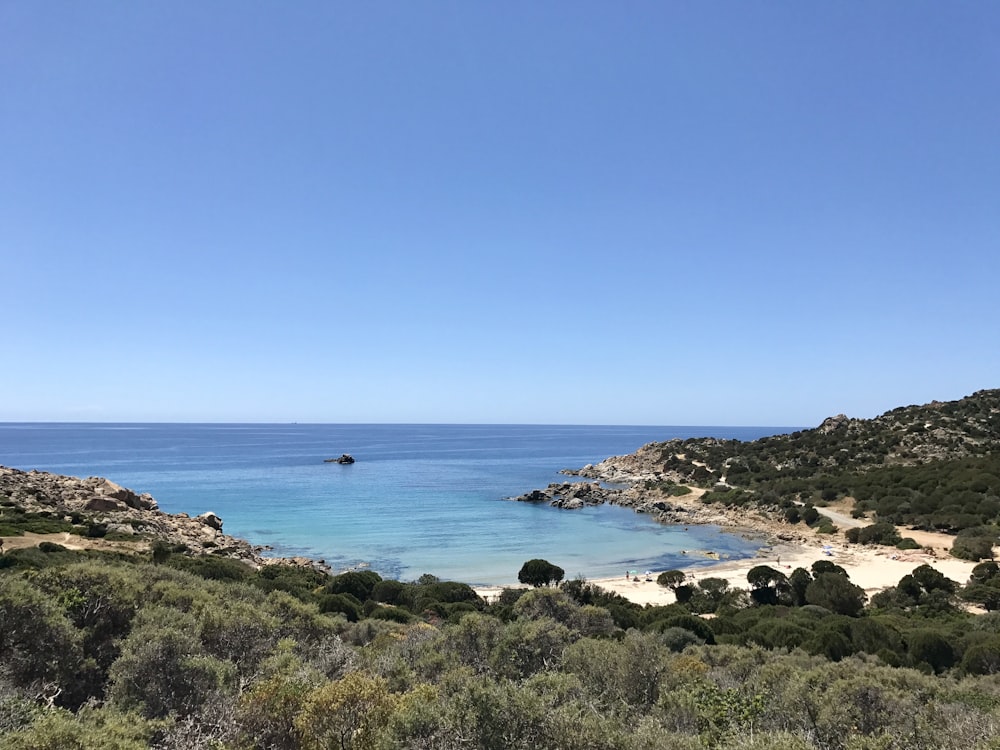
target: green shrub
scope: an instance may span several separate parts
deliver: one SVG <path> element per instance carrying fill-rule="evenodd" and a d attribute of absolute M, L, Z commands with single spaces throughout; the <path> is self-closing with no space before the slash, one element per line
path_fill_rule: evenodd
<path fill-rule="evenodd" d="M 912 538 L 908 537 L 904 537 L 895 545 L 897 549 L 904 550 L 911 550 L 920 549 L 921 545 Z"/>
<path fill-rule="evenodd" d="M 224 581 L 242 581 L 251 577 L 255 573 L 249 566 L 235 559 L 203 555 L 198 557 L 174 556 L 170 557 L 167 564 L 174 568 L 187 571 L 206 579 Z"/>
<path fill-rule="evenodd" d="M 401 623 L 405 624 L 411 622 L 416 618 L 405 610 L 392 605 L 376 606 L 371 612 L 369 616 L 375 619 L 383 620 Z"/>
<path fill-rule="evenodd" d="M 314 592 L 330 578 L 327 574 L 309 567 L 295 565 L 271 564 L 261 568 L 250 582 L 256 586 L 266 591 L 285 591 L 304 601 L 314 600 Z"/>
<path fill-rule="evenodd" d="M 901 539 L 899 532 L 893 524 L 885 522 L 880 522 L 864 527 L 859 530 L 858 541 L 863 544 L 876 544 L 892 546 L 897 544 Z"/>
<path fill-rule="evenodd" d="M 348 594 L 327 594 L 320 597 L 319 602 L 319 608 L 321 612 L 328 613 L 336 613 L 343 614 L 351 622 L 358 622 L 361 618 L 362 610 L 362 606 L 358 599 L 352 595 Z"/>
<path fill-rule="evenodd" d="M 997 530 L 989 527 L 968 528 L 957 534 L 951 549 L 951 554 L 956 557 L 976 562 L 983 560 L 993 559 L 993 548 L 997 542 Z"/>
<path fill-rule="evenodd" d="M 171 553 L 170 546 L 168 543 L 162 540 L 156 540 L 151 547 L 151 558 L 154 564 L 161 564 L 165 562 L 169 559 Z"/>
<path fill-rule="evenodd" d="M 416 596 L 446 603 L 469 602 L 478 602 L 480 598 L 473 588 L 467 584 L 453 581 L 441 581 L 430 584 L 417 586 Z"/>
<path fill-rule="evenodd" d="M 674 615 L 658 621 L 655 625 L 655 629 L 661 633 L 673 628 L 682 628 L 694 634 L 705 643 L 711 645 L 715 643 L 715 634 L 711 626 L 704 620 L 698 617 L 691 615 Z"/>
<path fill-rule="evenodd" d="M 953 666 L 956 660 L 955 652 L 946 634 L 932 629 L 922 629 L 911 633 L 907 639 L 907 650 L 913 664 L 918 667 L 922 664 L 930 665 L 934 672 L 939 673 Z"/>
<path fill-rule="evenodd" d="M 402 603 L 407 593 L 407 585 L 399 581 L 393 580 L 382 580 L 373 589 L 371 597 L 374 601 L 395 605 Z"/>
<path fill-rule="evenodd" d="M 349 571 L 335 576 L 328 581 L 324 587 L 324 592 L 331 594 L 349 594 L 361 602 L 372 598 L 372 594 L 375 587 L 382 580 L 381 576 L 373 571 Z"/>
<path fill-rule="evenodd" d="M 0 513 L 0 536 L 21 536 L 24 532 L 40 534 L 61 533 L 72 531 L 74 525 L 59 518 L 53 518 L 48 512 L 38 513 L 27 512 L 17 507 L 5 508 Z"/>
<path fill-rule="evenodd" d="M 527 589 L 519 588 L 504 588 L 500 593 L 498 600 L 498 603 L 502 605 L 511 606 L 515 604 L 522 596 L 529 592 Z"/>

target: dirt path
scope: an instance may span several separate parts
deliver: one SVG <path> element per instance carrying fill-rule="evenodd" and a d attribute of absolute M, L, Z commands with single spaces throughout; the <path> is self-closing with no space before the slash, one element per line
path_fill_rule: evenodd
<path fill-rule="evenodd" d="M 858 528 L 870 525 L 872 522 L 864 518 L 855 518 L 850 515 L 849 511 L 845 512 L 843 508 L 835 508 L 833 505 L 820 508 L 816 508 L 820 513 L 830 518 L 836 526 L 842 530 L 850 528 Z"/>

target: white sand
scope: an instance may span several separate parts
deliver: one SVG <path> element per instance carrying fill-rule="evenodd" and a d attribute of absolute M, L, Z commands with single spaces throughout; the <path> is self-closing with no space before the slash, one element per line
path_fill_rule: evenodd
<path fill-rule="evenodd" d="M 819 536 L 800 546 L 765 547 L 755 558 L 682 568 L 695 582 L 710 577 L 726 579 L 732 587 L 748 589 L 747 574 L 752 567 L 768 565 L 788 575 L 797 567 L 808 569 L 816 560 L 828 560 L 844 568 L 853 583 L 864 588 L 869 595 L 893 585 L 919 565 L 928 564 L 959 584 L 965 585 L 975 564 L 949 556 L 952 537 L 926 532 L 915 532 L 901 529 L 902 535 L 914 538 L 926 548 L 905 552 L 882 546 L 860 546 L 846 543 L 842 536 Z M 641 605 L 672 603 L 675 599 L 671 591 L 657 584 L 655 580 L 660 571 L 653 571 L 650 582 L 640 573 L 638 582 L 622 577 L 595 579 L 591 582 Z M 477 587 L 477 592 L 492 602 L 504 587 Z M 829 544 L 829 554 L 823 548 Z"/>

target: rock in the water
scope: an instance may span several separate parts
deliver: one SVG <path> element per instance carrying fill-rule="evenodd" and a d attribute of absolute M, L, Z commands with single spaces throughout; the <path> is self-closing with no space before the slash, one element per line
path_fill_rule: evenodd
<path fill-rule="evenodd" d="M 349 454 L 344 453 L 340 457 L 334 458 L 324 459 L 324 462 L 328 463 L 347 464 L 351 464 L 355 463 L 354 457 Z"/>

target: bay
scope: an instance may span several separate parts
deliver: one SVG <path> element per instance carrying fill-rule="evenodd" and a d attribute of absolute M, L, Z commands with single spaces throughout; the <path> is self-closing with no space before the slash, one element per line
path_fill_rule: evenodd
<path fill-rule="evenodd" d="M 321 558 L 337 570 L 366 564 L 384 576 L 410 581 L 424 573 L 477 584 L 511 584 L 524 561 L 539 556 L 563 567 L 568 578 L 622 575 L 626 569 L 664 569 L 700 562 L 694 550 L 711 550 L 721 557 L 738 558 L 753 555 L 759 544 L 708 526 L 679 527 L 659 524 L 626 508 L 603 506 L 568 511 L 506 499 L 566 478 L 557 472 L 630 452 L 651 441 L 704 436 L 749 440 L 798 428 L 753 427 L 470 425 L 0 423 L 0 465 L 80 476 L 104 476 L 135 491 L 151 493 L 165 512 L 196 514 L 210 510 L 223 517 L 225 532 L 271 548 L 272 554 Z M 323 462 L 347 452 L 358 460 L 351 466 Z"/>

